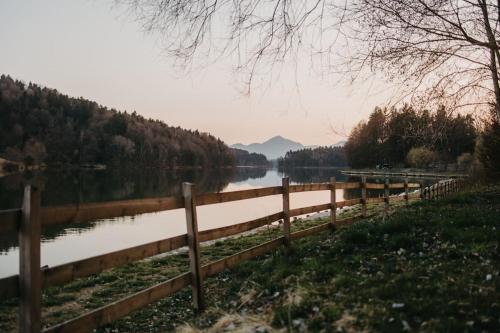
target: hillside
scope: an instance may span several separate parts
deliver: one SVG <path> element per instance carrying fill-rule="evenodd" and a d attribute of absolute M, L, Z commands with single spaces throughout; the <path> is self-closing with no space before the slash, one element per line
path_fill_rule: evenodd
<path fill-rule="evenodd" d="M 346 167 L 348 164 L 343 147 L 333 146 L 327 147 L 308 148 L 287 152 L 285 157 L 278 159 L 278 167 L 281 168 L 312 167 Z"/>
<path fill-rule="evenodd" d="M 256 153 L 251 153 L 245 150 L 234 148 L 230 148 L 232 153 L 234 156 L 235 165 L 240 166 L 253 166 L 266 167 L 270 165 L 270 163 L 267 159 L 265 155 Z"/>
<path fill-rule="evenodd" d="M 288 151 L 301 149 L 305 148 L 302 144 L 285 138 L 281 136 L 276 136 L 262 143 L 254 143 L 246 145 L 239 143 L 230 146 L 234 148 L 245 150 L 251 153 L 257 153 L 265 155 L 269 159 L 276 159 L 285 155 Z"/>
<path fill-rule="evenodd" d="M 106 108 L 83 98 L 72 98 L 60 93 L 56 90 L 39 86 L 31 83 L 27 85 L 2 74 L 0 78 L 0 157 L 29 164 L 70 165 L 93 165 L 98 164 L 140 167 L 160 167 L 167 168 L 190 167 L 219 167 L 233 164 L 233 156 L 227 146 L 219 139 L 209 134 L 170 126 L 160 121 L 142 117 L 135 112 L 129 113 Z"/>

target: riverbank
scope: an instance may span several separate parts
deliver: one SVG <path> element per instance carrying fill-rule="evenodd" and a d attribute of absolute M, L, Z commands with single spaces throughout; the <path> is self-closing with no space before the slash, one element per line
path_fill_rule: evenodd
<path fill-rule="evenodd" d="M 347 331 L 401 331 L 405 329 L 425 331 L 464 331 L 499 330 L 498 320 L 500 292 L 499 266 L 500 212 L 500 186 L 457 195 L 435 202 L 415 202 L 407 208 L 392 206 L 391 216 L 384 220 L 378 217 L 356 223 L 352 226 L 295 241 L 286 255 L 283 249 L 244 263 L 205 281 L 208 309 L 194 318 L 188 288 L 100 329 L 99 331 L 167 331 L 183 325 L 183 331 L 208 330 L 270 331 L 277 330 L 311 331 L 343 329 Z M 91 277 L 77 280 L 65 286 L 45 290 L 43 300 L 45 325 L 57 323 L 189 270 L 186 252 L 135 263 Z M 270 226 L 257 233 L 221 241 L 203 247 L 201 257 L 204 264 L 235 253 L 280 235 L 280 228 Z M 0 305 L 0 331 L 15 331 L 16 310 L 15 301 L 11 300 Z M 325 221 L 320 219 L 294 221 L 293 230 L 300 230 Z M 355 207 L 341 216 L 359 215 L 359 207 Z M 379 213 L 380 206 L 369 206 L 369 213 Z"/>
<path fill-rule="evenodd" d="M 227 276 L 229 286 L 212 285 L 212 292 L 225 292 L 235 307 L 220 314 L 211 331 L 232 327 L 253 327 L 255 332 L 259 329 L 299 331 L 370 331 L 387 332 L 414 331 L 435 332 L 498 331 L 500 327 L 500 279 L 499 275 L 500 259 L 499 251 L 500 227 L 500 185 L 451 196 L 446 199 L 430 202 L 418 202 L 396 211 L 384 221 L 380 218 L 359 222 L 338 232 L 311 237 L 294 243 L 293 250 L 285 256 L 282 252 L 240 265 Z M 202 318 L 191 322 L 185 330 L 204 329 Z"/>

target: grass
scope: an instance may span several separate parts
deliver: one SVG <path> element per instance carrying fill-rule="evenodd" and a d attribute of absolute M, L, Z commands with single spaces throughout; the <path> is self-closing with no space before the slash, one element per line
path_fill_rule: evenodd
<path fill-rule="evenodd" d="M 249 318 L 253 325 L 288 331 L 368 331 L 391 332 L 409 331 L 438 332 L 500 331 L 500 186 L 493 186 L 455 195 L 438 201 L 413 203 L 409 207 L 394 209 L 388 219 L 378 217 L 358 222 L 348 227 L 295 241 L 292 246 L 246 262 L 204 281 L 207 308 L 201 315 L 194 315 L 190 303 L 190 288 L 185 289 L 98 330 L 102 332 L 163 332 L 182 326 L 189 331 L 239 327 Z M 87 278 L 76 280 L 64 286 L 45 290 L 43 300 L 45 325 L 57 323 L 189 270 L 186 252 L 161 258 L 134 263 Z M 269 228 L 253 234 L 216 242 L 202 249 L 202 263 L 210 262 L 279 236 L 279 228 Z M 17 301 L 11 299 L 0 304 L 0 332 L 15 331 Z M 303 229 L 325 221 L 296 220 L 292 230 Z M 382 206 L 370 206 L 368 211 L 377 212 Z M 353 215 L 360 211 L 355 209 L 347 213 Z"/>

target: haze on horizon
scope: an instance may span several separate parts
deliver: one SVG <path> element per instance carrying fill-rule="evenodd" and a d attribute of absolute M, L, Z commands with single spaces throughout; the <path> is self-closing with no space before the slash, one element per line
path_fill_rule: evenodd
<path fill-rule="evenodd" d="M 345 138 L 353 126 L 366 117 L 378 105 L 384 104 L 390 98 L 388 86 L 377 80 L 351 86 L 336 83 L 335 78 L 322 79 L 318 73 L 311 73 L 308 59 L 298 62 L 297 69 L 292 65 L 286 65 L 280 73 L 263 79 L 254 86 L 249 97 L 241 93 L 242 85 L 232 67 L 232 63 L 227 59 L 201 69 L 197 67 L 187 73 L 180 71 L 162 51 L 160 36 L 143 33 L 139 24 L 111 1 L 95 1 L 85 0 L 40 2 L 32 0 L 0 2 L 0 42 L 3 50 L 0 73 L 10 75 L 14 78 L 43 85 L 74 97 L 83 97 L 108 107 L 130 112 L 135 111 L 148 118 L 160 119 L 169 125 L 209 132 L 229 144 L 262 142 L 278 134 L 306 145 L 331 145 Z"/>

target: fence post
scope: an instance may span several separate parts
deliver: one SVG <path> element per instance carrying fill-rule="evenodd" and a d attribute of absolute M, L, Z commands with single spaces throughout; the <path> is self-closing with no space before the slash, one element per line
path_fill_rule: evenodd
<path fill-rule="evenodd" d="M 288 177 L 284 177 L 283 179 L 282 177 L 282 182 L 283 196 L 282 194 L 283 202 L 283 229 L 285 240 L 286 245 L 290 245 L 290 217 L 289 210 L 290 212 L 289 185 L 289 179 Z"/>
<path fill-rule="evenodd" d="M 425 194 L 426 196 L 425 189 L 426 188 L 424 188 L 422 183 L 420 181 L 419 186 L 419 196 L 422 201 L 425 199 Z"/>
<path fill-rule="evenodd" d="M 405 204 L 408 205 L 409 201 L 408 183 L 408 178 L 406 177 L 404 180 L 404 189 L 405 195 L 404 193 Z"/>
<path fill-rule="evenodd" d="M 384 184 L 384 203 L 385 201 L 384 208 L 384 216 L 387 216 L 389 207 L 389 178 L 386 178 Z"/>
<path fill-rule="evenodd" d="M 186 220 L 190 263 L 191 281 L 193 304 L 196 311 L 202 311 L 204 308 L 204 300 L 200 262 L 200 255 L 197 220 L 196 203 L 196 190 L 194 185 L 190 183 L 184 182 L 182 188 L 185 205 Z"/>
<path fill-rule="evenodd" d="M 366 180 L 366 176 L 364 176 L 362 177 L 361 188 L 361 196 L 362 212 L 362 216 L 365 217 L 366 217 L 366 207 L 367 197 Z"/>
<path fill-rule="evenodd" d="M 331 220 L 330 222 L 332 227 L 335 228 L 336 226 L 336 208 L 337 210 L 336 203 L 336 179 L 335 177 L 331 177 L 330 182 L 330 191 L 331 203 L 331 207 L 330 214 Z"/>
<path fill-rule="evenodd" d="M 25 333 L 41 332 L 41 283 L 40 248 L 41 227 L 40 212 L 40 191 L 36 186 L 27 185 L 24 189 L 24 194 L 22 206 L 22 214 L 19 232 L 19 290 L 20 288 L 19 324 L 20 332 Z"/>

